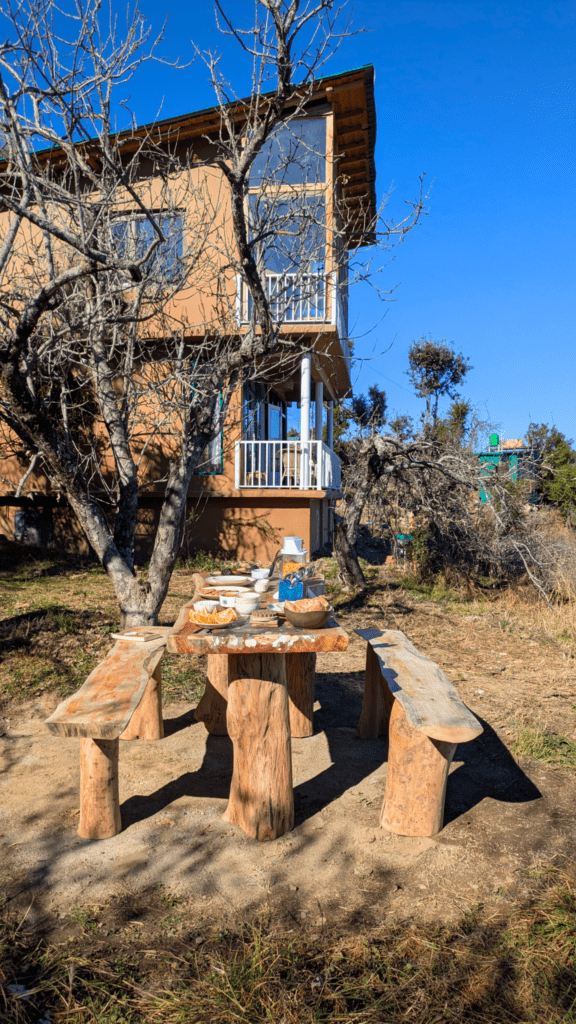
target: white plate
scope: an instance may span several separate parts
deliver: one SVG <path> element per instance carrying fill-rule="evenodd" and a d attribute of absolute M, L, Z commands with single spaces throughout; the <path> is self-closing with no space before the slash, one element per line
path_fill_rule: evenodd
<path fill-rule="evenodd" d="M 223 586 L 227 588 L 231 586 L 243 586 L 252 582 L 251 577 L 245 576 L 226 576 L 222 575 L 217 577 L 209 577 L 206 579 L 206 583 L 211 586 L 223 587 Z"/>
<path fill-rule="evenodd" d="M 202 588 L 202 593 L 207 594 L 215 599 L 220 597 L 223 592 L 229 592 L 235 594 L 246 593 L 246 588 L 242 586 L 229 586 L 224 585 L 213 587 L 213 586 Z"/>

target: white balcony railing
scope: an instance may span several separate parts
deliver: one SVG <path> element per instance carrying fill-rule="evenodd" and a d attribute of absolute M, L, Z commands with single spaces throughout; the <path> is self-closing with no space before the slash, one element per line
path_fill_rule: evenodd
<path fill-rule="evenodd" d="M 278 321 L 289 323 L 327 321 L 327 294 L 326 277 L 324 273 L 310 273 L 296 272 L 283 274 L 265 273 L 265 288 L 273 317 Z M 252 312 L 252 299 L 246 286 L 238 279 L 238 303 L 241 321 L 246 322 L 250 320 Z"/>
<path fill-rule="evenodd" d="M 321 441 L 240 441 L 235 444 L 235 488 L 263 488 L 313 490 L 340 490 L 341 475 L 339 458 Z"/>

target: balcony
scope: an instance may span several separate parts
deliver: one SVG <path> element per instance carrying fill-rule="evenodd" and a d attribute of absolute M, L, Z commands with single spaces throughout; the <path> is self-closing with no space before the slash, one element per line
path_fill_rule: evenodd
<path fill-rule="evenodd" d="M 289 441 L 272 440 L 268 441 L 241 441 L 235 443 L 235 489 L 289 489 L 325 491 L 330 490 L 339 491 L 341 479 L 340 460 L 323 441 Z"/>
<path fill-rule="evenodd" d="M 335 325 L 340 341 L 342 352 L 345 358 L 349 358 L 348 332 L 345 312 L 340 290 L 334 283 L 333 275 L 324 273 L 305 273 L 301 272 L 280 274 L 268 272 L 265 276 L 265 287 L 271 310 L 275 320 L 284 324 L 316 324 L 325 323 Z M 242 279 L 237 276 L 236 305 L 237 316 L 240 323 L 246 323 L 250 321 L 252 310 L 252 299 Z"/>

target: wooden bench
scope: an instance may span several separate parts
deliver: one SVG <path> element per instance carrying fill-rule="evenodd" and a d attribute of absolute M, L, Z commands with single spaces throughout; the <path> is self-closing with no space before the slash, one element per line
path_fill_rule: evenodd
<path fill-rule="evenodd" d="M 90 674 L 81 688 L 60 704 L 45 723 L 52 733 L 67 737 L 80 736 L 80 817 L 78 834 L 85 839 L 103 839 L 116 835 L 121 829 L 118 783 L 119 740 L 155 740 L 163 737 L 161 686 L 161 662 L 171 627 L 149 627 L 157 634 L 159 638 L 144 642 L 118 641 L 105 658 Z"/>
<path fill-rule="evenodd" d="M 358 726 L 359 737 L 372 739 L 389 734 L 388 770 L 380 823 L 387 830 L 404 836 L 433 836 L 443 827 L 446 786 L 449 769 L 457 744 L 469 742 L 484 731 L 478 720 L 460 699 L 457 692 L 439 666 L 419 652 L 401 631 L 358 628 L 356 633 L 367 641 L 366 668 L 363 706 Z"/>

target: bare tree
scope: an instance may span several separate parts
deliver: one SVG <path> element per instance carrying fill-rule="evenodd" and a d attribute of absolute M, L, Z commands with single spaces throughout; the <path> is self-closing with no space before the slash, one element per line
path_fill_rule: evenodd
<path fill-rule="evenodd" d="M 326 211 L 289 176 L 289 165 L 300 162 L 313 176 L 316 156 L 308 141 L 298 137 L 297 120 L 313 92 L 314 80 L 338 38 L 334 0 L 258 0 L 254 23 L 245 31 L 235 26 L 217 2 L 223 30 L 232 34 L 253 63 L 253 92 L 247 100 L 235 98 L 213 55 L 205 56 L 218 101 L 216 122 L 197 153 L 178 136 L 153 125 L 139 129 L 131 119 L 121 131 L 114 118 L 122 88 L 145 62 L 155 58 L 155 45 L 137 8 L 129 14 L 125 38 L 116 37 L 113 11 L 104 12 L 100 0 L 80 0 L 66 13 L 49 0 L 23 0 L 1 12 L 10 23 L 9 40 L 0 47 L 0 131 L 2 138 L 0 237 L 0 419 L 18 447 L 38 458 L 54 489 L 64 494 L 83 532 L 111 579 L 125 624 L 156 623 L 181 542 L 190 480 L 206 460 L 206 450 L 219 434 L 234 388 L 273 356 L 280 376 L 297 360 L 302 339 L 282 337 L 282 327 L 293 290 L 314 302 L 313 269 L 326 245 Z M 139 497 L 162 481 L 164 493 L 146 586 L 135 575 L 134 549 Z M 403 222 L 382 224 L 379 237 L 384 248 L 402 239 L 420 217 L 424 201 L 421 193 Z M 379 233 L 368 210 L 352 227 L 359 246 Z M 181 295 L 209 296 L 192 325 Z M 341 203 L 334 247 L 351 233 L 349 212 Z M 276 133 L 294 122 L 293 145 L 283 152 Z M 280 266 L 274 290 L 265 283 L 271 255 Z M 237 280 L 242 283 L 245 327 L 238 329 Z M 249 200 L 249 184 L 261 181 L 261 195 Z M 357 276 L 370 277 L 370 265 L 358 262 Z"/>

